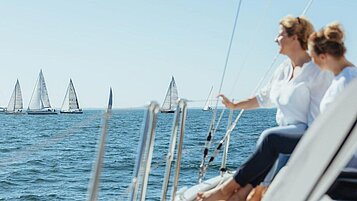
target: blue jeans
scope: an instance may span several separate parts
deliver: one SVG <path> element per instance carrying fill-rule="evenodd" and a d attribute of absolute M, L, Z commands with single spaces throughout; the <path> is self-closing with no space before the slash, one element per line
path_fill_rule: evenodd
<path fill-rule="evenodd" d="M 298 125 L 293 125 L 276 127 L 265 130 L 262 134 L 258 141 L 256 150 L 244 164 L 239 168 L 237 170 L 234 176 L 235 181 L 241 186 L 248 184 L 255 186 L 261 183 L 266 177 L 270 171 L 273 167 L 280 154 L 291 154 L 307 128 L 306 124 L 296 124 Z M 282 163 L 281 167 L 277 169 L 278 167 L 272 170 L 273 172 L 271 177 L 266 179 L 271 181 L 276 173 L 286 163 Z"/>
<path fill-rule="evenodd" d="M 301 133 L 303 134 L 306 130 L 307 128 L 306 124 L 300 124 L 285 126 L 281 126 L 268 129 L 263 132 L 259 138 L 257 142 L 257 146 L 259 145 L 264 138 L 266 136 L 272 133 L 292 134 Z M 264 180 L 261 184 L 261 185 L 265 186 L 269 186 L 276 175 L 280 170 L 280 169 L 286 165 L 290 157 L 290 154 L 279 154 L 279 156 L 277 160 L 269 172 L 266 176 Z"/>

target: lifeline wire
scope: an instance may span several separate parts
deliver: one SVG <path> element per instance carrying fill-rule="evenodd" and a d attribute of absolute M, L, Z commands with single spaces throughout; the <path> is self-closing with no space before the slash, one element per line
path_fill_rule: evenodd
<path fill-rule="evenodd" d="M 212 136 L 212 131 L 214 128 L 214 124 L 218 106 L 218 102 L 219 100 L 217 97 L 215 108 L 213 113 L 207 138 L 205 144 L 205 146 L 202 159 L 200 166 L 200 168 L 198 182 L 201 182 L 201 180 L 205 171 L 204 169 L 205 165 L 205 160 L 207 156 L 208 152 L 209 147 L 210 149 Z M 226 70 L 228 63 L 232 45 L 234 37 L 239 14 L 242 0 L 240 0 L 238 6 L 236 14 L 235 20 L 231 37 L 225 62 L 225 64 L 218 93 L 221 93 L 221 91 L 223 84 L 224 79 Z"/>

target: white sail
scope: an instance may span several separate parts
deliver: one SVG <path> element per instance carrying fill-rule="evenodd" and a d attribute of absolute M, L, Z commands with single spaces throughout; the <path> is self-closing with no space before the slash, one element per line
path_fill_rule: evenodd
<path fill-rule="evenodd" d="M 54 109 L 52 109 L 50 103 L 49 99 L 46 85 L 42 71 L 43 70 L 41 70 L 32 95 L 28 108 L 28 113 L 37 113 L 38 111 L 42 111 L 40 112 L 41 114 L 48 113 L 55 113 Z"/>
<path fill-rule="evenodd" d="M 211 95 L 213 88 L 213 86 L 212 86 L 209 93 L 208 98 L 207 96 L 206 102 L 202 110 L 204 111 L 208 111 L 212 109 L 211 106 Z"/>
<path fill-rule="evenodd" d="M 70 83 L 69 83 L 65 97 L 62 105 L 61 110 L 60 112 L 65 113 L 78 113 L 82 111 L 79 107 L 78 99 L 76 94 L 74 86 L 72 81 L 70 78 Z"/>
<path fill-rule="evenodd" d="M 14 90 L 12 94 L 8 105 L 7 108 L 6 112 L 9 113 L 21 113 L 23 108 L 23 102 L 22 95 L 19 82 L 17 79 Z"/>
<path fill-rule="evenodd" d="M 161 111 L 164 112 L 173 112 L 175 111 L 177 106 L 178 94 L 177 87 L 175 81 L 173 76 L 171 81 L 165 97 L 164 102 L 161 108 Z"/>

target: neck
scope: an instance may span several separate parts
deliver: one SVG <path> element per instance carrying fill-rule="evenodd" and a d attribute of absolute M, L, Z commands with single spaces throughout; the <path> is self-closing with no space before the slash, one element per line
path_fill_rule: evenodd
<path fill-rule="evenodd" d="M 304 64 L 310 61 L 311 61 L 311 59 L 307 52 L 305 50 L 301 49 L 297 50 L 294 50 L 293 53 L 287 55 L 290 59 L 292 63 L 293 68 L 295 68 L 297 66 L 302 67 L 303 65 Z"/>
<path fill-rule="evenodd" d="M 355 66 L 343 56 L 341 58 L 335 59 L 331 59 L 331 61 L 329 61 L 330 65 L 330 69 L 334 74 L 335 76 L 339 74 L 343 69 L 350 66 Z"/>

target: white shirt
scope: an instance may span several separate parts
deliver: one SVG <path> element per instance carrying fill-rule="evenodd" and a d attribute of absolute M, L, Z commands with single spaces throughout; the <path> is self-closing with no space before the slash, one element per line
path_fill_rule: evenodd
<path fill-rule="evenodd" d="M 256 97 L 260 107 L 277 107 L 276 121 L 278 125 L 283 126 L 303 123 L 310 125 L 320 112 L 319 105 L 320 107 L 320 102 L 325 92 L 333 79 L 333 75 L 328 72 L 323 72 L 311 61 L 303 65 L 301 71 L 291 79 L 293 71 L 293 67 L 290 60 L 287 60 L 278 67 L 269 83 L 257 93 Z"/>
<path fill-rule="evenodd" d="M 343 90 L 353 79 L 357 77 L 357 68 L 355 67 L 346 67 L 334 78 L 330 86 L 326 92 L 321 102 L 320 107 L 320 111 L 323 112 L 340 94 Z"/>
<path fill-rule="evenodd" d="M 357 68 L 355 67 L 346 67 L 334 78 L 330 86 L 326 92 L 321 102 L 320 106 L 320 110 L 321 112 L 325 111 L 328 106 L 338 97 L 343 90 L 351 81 L 357 77 Z M 349 162 L 346 167 L 355 168 L 357 168 L 357 153 L 356 151 L 354 155 L 352 158 Z"/>

